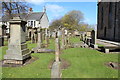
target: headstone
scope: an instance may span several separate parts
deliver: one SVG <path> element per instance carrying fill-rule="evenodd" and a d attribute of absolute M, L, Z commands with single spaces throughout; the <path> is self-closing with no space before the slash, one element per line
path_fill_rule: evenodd
<path fill-rule="evenodd" d="M 48 29 L 46 27 L 45 34 L 45 38 L 46 46 L 48 46 L 49 42 L 48 33 Z"/>
<path fill-rule="evenodd" d="M 58 61 L 59 63 L 60 55 L 60 40 L 59 39 L 57 30 L 56 29 L 55 36 L 56 36 L 55 43 L 55 61 L 57 62 Z"/>
<path fill-rule="evenodd" d="M 32 27 L 27 27 L 28 39 L 29 40 L 31 40 L 32 32 Z"/>
<path fill-rule="evenodd" d="M 91 44 L 95 47 L 93 48 L 98 48 L 98 46 L 96 44 L 96 31 L 92 30 L 91 35 Z"/>
<path fill-rule="evenodd" d="M 60 80 L 61 76 L 61 68 L 60 55 L 60 43 L 58 35 L 58 31 L 56 29 L 55 34 L 55 39 L 56 37 L 55 42 L 55 61 L 52 66 L 51 73 L 51 77 L 52 79 L 50 80 Z"/>
<path fill-rule="evenodd" d="M 40 28 L 38 28 L 38 39 L 37 46 L 38 48 L 42 48 L 42 29 Z"/>
<path fill-rule="evenodd" d="M 32 27 L 31 34 L 31 43 L 34 43 L 35 42 L 34 38 L 35 36 L 34 35 L 34 31 Z"/>
<path fill-rule="evenodd" d="M 38 37 L 37 32 L 37 28 L 34 28 L 34 39 L 36 44 L 37 42 L 37 35 Z"/>
<path fill-rule="evenodd" d="M 10 33 L 10 41 L 8 45 L 8 50 L 5 52 L 8 54 L 4 55 L 4 63 L 8 63 L 19 64 L 23 64 L 24 60 L 28 58 L 29 58 L 31 53 L 30 54 L 29 49 L 27 49 L 26 39 L 26 35 L 24 34 L 26 34 L 26 30 L 25 25 L 26 25 L 26 21 L 21 20 L 19 17 L 15 17 L 9 22 L 10 24 L 10 30 L 11 28 Z"/>
<path fill-rule="evenodd" d="M 61 49 L 64 49 L 65 47 L 65 32 L 63 27 L 62 30 L 62 40 Z"/>
<path fill-rule="evenodd" d="M 37 28 L 32 28 L 31 35 L 31 43 L 37 43 Z"/>
<path fill-rule="evenodd" d="M 0 29 L 0 47 L 3 46 L 4 46 L 4 42 L 3 29 L 1 24 Z"/>

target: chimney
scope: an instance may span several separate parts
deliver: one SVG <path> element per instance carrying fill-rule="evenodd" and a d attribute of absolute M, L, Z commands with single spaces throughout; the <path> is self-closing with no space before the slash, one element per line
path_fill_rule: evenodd
<path fill-rule="evenodd" d="M 31 8 L 29 8 L 29 13 L 33 12 L 33 9 Z"/>

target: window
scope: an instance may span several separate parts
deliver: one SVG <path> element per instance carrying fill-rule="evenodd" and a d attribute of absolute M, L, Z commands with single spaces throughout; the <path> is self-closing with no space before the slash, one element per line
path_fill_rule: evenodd
<path fill-rule="evenodd" d="M 36 26 L 36 22 L 34 20 L 34 28 Z"/>
<path fill-rule="evenodd" d="M 33 26 L 33 21 L 31 21 L 31 26 Z"/>
<path fill-rule="evenodd" d="M 28 21 L 28 26 L 30 26 L 30 21 Z"/>

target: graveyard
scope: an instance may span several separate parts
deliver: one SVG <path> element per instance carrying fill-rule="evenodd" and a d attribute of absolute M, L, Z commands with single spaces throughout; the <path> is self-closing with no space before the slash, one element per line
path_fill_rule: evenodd
<path fill-rule="evenodd" d="M 104 64 L 110 61 L 113 62 L 118 62 L 118 54 L 106 54 L 99 52 L 95 50 L 92 50 L 88 48 L 68 48 L 70 49 L 63 50 L 61 55 L 59 56 L 63 59 L 67 60 L 70 64 L 67 69 L 63 69 L 62 72 L 62 78 L 99 78 L 117 78 L 118 71 L 107 66 Z M 34 62 L 30 64 L 20 67 L 3 67 L 2 70 L 2 77 L 5 78 L 38 78 L 50 78 L 51 72 L 51 70 L 49 68 L 49 64 L 51 60 L 54 60 L 54 54 L 44 53 L 38 54 L 40 53 L 33 53 L 32 55 L 33 57 L 37 57 L 38 59 Z M 6 54 L 7 46 L 5 46 L 0 49 L 4 53 L 1 55 L 3 60 L 3 56 Z M 28 47 L 30 50 L 35 47 L 36 47 L 37 44 L 30 44 L 30 41 L 28 41 Z M 50 40 L 50 44 L 49 48 L 51 49 L 54 49 L 54 39 L 52 39 Z M 71 42 L 72 41 L 75 42 L 79 42 L 79 38 L 78 37 L 76 38 L 72 38 Z"/>
<path fill-rule="evenodd" d="M 105 4 L 100 1 L 98 1 L 98 22 L 96 25 L 91 25 L 85 22 L 84 17 L 85 17 L 81 10 L 74 10 L 74 9 L 64 14 L 65 15 L 60 18 L 52 21 L 50 23 L 48 18 L 52 16 L 47 16 L 46 6 L 43 7 L 43 11 L 39 12 L 34 12 L 32 8 L 30 8 L 25 11 L 26 7 L 26 5 L 22 3 L 17 3 L 17 2 L 8 4 L 7 2 L 3 2 L 4 10 L 3 8 L 4 13 L 1 19 L 4 21 L 0 21 L 0 66 L 1 70 L 0 77 L 4 79 L 10 79 L 16 78 L 23 79 L 27 78 L 33 79 L 31 78 L 40 79 L 52 80 L 71 79 L 82 79 L 88 78 L 95 79 L 99 78 L 102 79 L 115 79 L 119 78 L 119 74 L 120 64 L 119 60 L 120 46 L 120 40 L 118 24 L 119 21 L 113 20 L 116 23 L 110 23 L 111 19 L 117 18 L 117 14 L 120 7 L 118 7 L 117 3 L 113 3 Z M 102 7 L 106 7 L 106 5 L 111 6 L 111 4 L 117 5 L 116 6 L 116 14 L 113 13 L 114 17 L 109 20 L 108 19 L 108 24 L 104 25 L 103 22 L 103 18 L 100 18 L 99 17 L 105 15 L 100 13 L 99 9 Z M 115 25 L 111 27 L 112 26 L 110 24 Z M 102 13 L 103 13 L 103 8 L 102 9 Z M 5 5 L 10 5 L 10 8 L 9 6 Z M 109 26 L 109 28 L 107 27 L 105 26 Z M 111 10 L 107 11 L 110 12 Z M 20 9 L 25 9 L 23 10 Z"/>

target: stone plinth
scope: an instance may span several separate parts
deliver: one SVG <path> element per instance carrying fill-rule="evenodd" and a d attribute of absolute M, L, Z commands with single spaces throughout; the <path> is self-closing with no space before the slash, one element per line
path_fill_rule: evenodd
<path fill-rule="evenodd" d="M 8 54 L 4 55 L 4 63 L 15 63 L 16 65 L 16 62 L 20 64 L 23 64 L 23 60 L 25 60 L 25 59 L 30 57 L 30 53 L 28 48 L 27 50 L 26 37 L 26 31 L 25 24 L 26 26 L 26 21 L 21 20 L 19 17 L 15 17 L 9 22 L 10 24 L 10 30 L 11 28 L 10 33 L 10 40 L 8 46 L 8 50 L 5 52 Z"/>
<path fill-rule="evenodd" d="M 51 73 L 51 77 L 52 79 L 50 80 L 60 80 L 61 76 L 62 76 L 61 69 L 61 63 L 59 62 L 54 62 L 52 66 Z M 55 79 L 55 78 L 59 78 L 60 79 Z"/>

